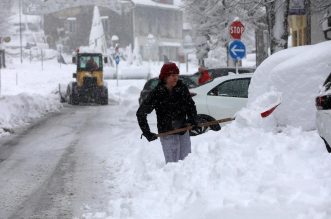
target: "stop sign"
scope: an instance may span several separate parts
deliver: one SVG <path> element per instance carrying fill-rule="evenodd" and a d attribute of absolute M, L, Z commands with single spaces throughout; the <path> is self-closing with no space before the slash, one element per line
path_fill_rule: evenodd
<path fill-rule="evenodd" d="M 229 31 L 230 35 L 232 38 L 233 39 L 241 39 L 241 35 L 242 35 L 245 29 L 244 25 L 239 21 L 234 21 L 234 23 L 233 21 L 229 27 Z"/>

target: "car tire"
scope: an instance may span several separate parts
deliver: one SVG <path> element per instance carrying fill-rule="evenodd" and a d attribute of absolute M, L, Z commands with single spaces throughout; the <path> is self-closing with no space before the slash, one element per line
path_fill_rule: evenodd
<path fill-rule="evenodd" d="M 201 117 L 207 122 L 215 121 L 217 120 L 212 117 L 208 115 L 198 115 Z M 211 130 L 215 131 L 219 131 L 221 130 L 221 126 L 218 124 L 213 125 L 209 126 Z"/>
<path fill-rule="evenodd" d="M 195 136 L 200 135 L 208 131 L 209 127 L 201 127 L 197 130 L 190 130 L 190 136 Z M 202 117 L 200 116 L 202 115 L 198 115 L 197 120 L 197 122 L 198 124 L 207 122 L 207 120 Z"/>

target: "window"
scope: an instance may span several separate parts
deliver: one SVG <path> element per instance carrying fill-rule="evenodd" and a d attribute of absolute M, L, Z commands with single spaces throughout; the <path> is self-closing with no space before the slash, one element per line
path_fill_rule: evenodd
<path fill-rule="evenodd" d="M 74 17 L 68 17 L 67 20 L 67 27 L 69 32 L 71 33 L 75 33 L 76 31 L 76 18 Z"/>
<path fill-rule="evenodd" d="M 108 16 L 102 16 L 101 19 L 103 26 L 104 32 L 107 33 L 108 33 L 109 29 L 109 27 Z"/>
<path fill-rule="evenodd" d="M 86 69 L 88 66 L 88 64 L 87 64 L 91 58 L 93 59 L 95 63 L 98 67 L 98 68 L 102 67 L 102 59 L 98 56 L 80 56 L 79 59 L 79 68 L 82 69 Z"/>
<path fill-rule="evenodd" d="M 159 79 L 152 79 L 150 80 L 145 84 L 144 89 L 147 90 L 151 90 L 155 88 L 159 82 Z"/>
<path fill-rule="evenodd" d="M 247 98 L 248 96 L 248 89 L 250 82 L 250 78 L 244 78 L 240 79 L 235 79 L 223 82 L 207 94 L 210 95 L 219 96 L 232 97 Z"/>

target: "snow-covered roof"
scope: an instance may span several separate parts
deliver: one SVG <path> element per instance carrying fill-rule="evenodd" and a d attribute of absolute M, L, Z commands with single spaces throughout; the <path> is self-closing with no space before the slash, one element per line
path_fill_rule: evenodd
<path fill-rule="evenodd" d="M 166 8 L 179 10 L 180 9 L 179 5 L 173 5 L 161 3 L 158 3 L 151 0 L 132 0 L 132 2 L 136 5 L 143 5 L 147 6 L 154 7 Z"/>

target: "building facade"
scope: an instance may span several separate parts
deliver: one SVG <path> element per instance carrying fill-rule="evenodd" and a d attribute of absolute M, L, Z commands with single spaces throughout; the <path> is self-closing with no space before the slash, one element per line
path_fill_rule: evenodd
<path fill-rule="evenodd" d="M 69 0 L 64 1 L 59 0 L 51 3 L 45 2 L 41 3 L 34 0 L 23 0 L 25 5 L 25 14 L 37 14 L 43 16 L 43 24 L 47 41 L 51 48 L 55 48 L 60 44 L 64 52 L 70 52 L 81 46 L 87 46 L 92 22 L 93 12 L 94 5 L 98 6 L 108 46 L 113 46 L 112 37 L 117 36 L 120 47 L 124 48 L 129 45 L 133 47 L 138 46 L 143 59 L 163 60 L 163 56 L 167 56 L 171 60 L 178 60 L 178 56 L 182 41 L 182 29 L 183 25 L 182 10 L 177 6 L 173 5 L 173 0 L 146 0 L 142 1 L 136 0 L 119 1 L 115 0 L 92 0 L 88 1 L 84 0 L 79 1 Z"/>

